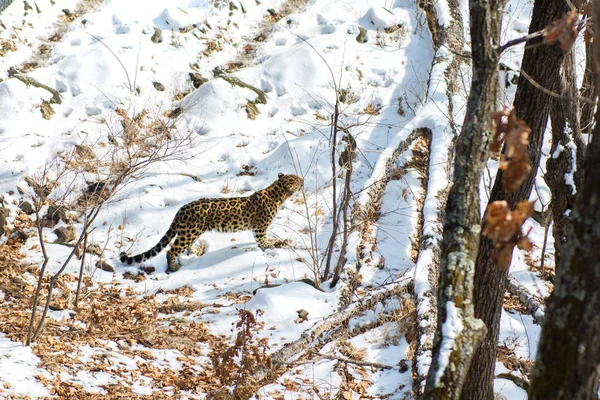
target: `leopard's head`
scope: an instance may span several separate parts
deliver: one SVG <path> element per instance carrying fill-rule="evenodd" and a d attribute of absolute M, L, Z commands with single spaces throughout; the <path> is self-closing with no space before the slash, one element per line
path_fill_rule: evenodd
<path fill-rule="evenodd" d="M 278 175 L 279 181 L 285 189 L 288 196 L 290 196 L 302 187 L 304 182 L 303 178 L 296 175 L 279 173 Z"/>

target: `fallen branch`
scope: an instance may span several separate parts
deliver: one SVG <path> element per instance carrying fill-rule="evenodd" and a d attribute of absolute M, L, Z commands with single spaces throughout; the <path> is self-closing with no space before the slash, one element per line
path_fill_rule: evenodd
<path fill-rule="evenodd" d="M 519 387 L 524 390 L 527 391 L 529 390 L 529 382 L 522 378 L 511 374 L 512 373 L 501 373 L 497 375 L 496 374 L 495 378 L 500 379 L 504 379 L 508 380 L 512 382 Z"/>
<path fill-rule="evenodd" d="M 431 361 L 431 353 L 435 334 L 437 315 L 437 301 L 436 297 L 437 279 L 437 269 L 439 264 L 440 246 L 441 237 L 433 232 L 442 232 L 442 223 L 440 218 L 427 217 L 423 212 L 425 204 L 431 205 L 444 202 L 443 197 L 448 193 L 436 187 L 436 180 L 429 187 L 430 176 L 433 172 L 431 165 L 432 131 L 427 128 L 418 128 L 422 136 L 428 143 L 428 150 L 426 154 L 426 158 L 422 161 L 427 163 L 428 168 L 422 177 L 421 184 L 423 194 L 419 209 L 419 220 L 418 233 L 415 239 L 419 242 L 415 268 L 413 294 L 417 312 L 417 317 L 415 321 L 415 348 L 413 362 L 413 367 L 415 374 L 413 389 L 414 395 L 420 397 Z M 443 174 L 447 175 L 445 171 L 438 170 L 437 175 Z"/>
<path fill-rule="evenodd" d="M 406 138 L 399 143 L 397 147 L 386 161 L 382 171 L 376 175 L 376 180 L 371 184 L 366 197 L 356 209 L 355 225 L 360 227 L 359 232 L 360 241 L 357 252 L 357 273 L 368 260 L 378 259 L 380 256 L 373 256 L 373 249 L 368 253 L 363 252 L 361 249 L 371 248 L 370 244 L 375 241 L 377 233 L 377 229 L 367 229 L 378 222 L 378 218 L 374 220 L 373 216 L 377 216 L 380 211 L 382 199 L 392 175 L 396 170 L 398 159 L 404 152 L 408 151 L 411 147 L 418 139 L 424 138 L 430 142 L 431 136 L 431 130 L 427 128 L 417 128 L 410 133 Z"/>
<path fill-rule="evenodd" d="M 218 75 L 218 77 L 221 78 L 232 85 L 244 88 L 251 90 L 259 96 L 252 102 L 255 104 L 267 104 L 266 94 L 261 90 L 253 86 L 242 81 L 238 78 L 234 76 L 223 74 Z"/>
<path fill-rule="evenodd" d="M 541 324 L 543 320 L 545 312 L 545 306 L 541 303 L 539 299 L 531 293 L 512 276 L 510 274 L 507 279 L 507 288 L 508 292 L 516 296 L 527 309 L 528 312 L 533 318 L 536 323 Z"/>
<path fill-rule="evenodd" d="M 333 355 L 318 353 L 313 353 L 315 357 L 308 360 L 288 362 L 283 364 L 288 365 L 297 366 L 306 364 L 315 363 L 319 361 L 324 359 L 329 360 L 335 360 L 356 365 L 382 369 L 393 369 L 394 366 L 387 365 L 374 362 L 362 361 L 339 355 Z"/>
<path fill-rule="evenodd" d="M 408 286 L 413 281 L 408 276 L 398 281 L 388 287 L 382 288 L 368 296 L 351 304 L 343 310 L 331 315 L 307 330 L 301 335 L 299 339 L 284 345 L 271 356 L 272 364 L 271 369 L 261 368 L 256 371 L 253 378 L 257 381 L 262 381 L 267 378 L 272 378 L 277 368 L 283 365 L 288 364 L 288 360 L 313 346 L 316 341 L 337 328 L 344 325 L 351 318 L 363 311 L 372 308 L 378 303 L 396 294 L 399 290 Z"/>
<path fill-rule="evenodd" d="M 25 76 L 19 75 L 15 75 L 14 77 L 19 80 L 23 82 L 26 86 L 33 86 L 39 88 L 44 89 L 48 91 L 52 94 L 52 98 L 48 103 L 57 104 L 61 104 L 62 102 L 60 94 L 54 89 L 46 85 L 41 83 L 33 78 Z"/>

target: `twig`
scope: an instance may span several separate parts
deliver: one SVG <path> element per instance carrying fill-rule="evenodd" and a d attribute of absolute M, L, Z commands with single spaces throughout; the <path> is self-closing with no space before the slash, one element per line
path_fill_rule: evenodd
<path fill-rule="evenodd" d="M 62 103 L 60 94 L 54 89 L 46 85 L 39 82 L 31 77 L 19 75 L 17 73 L 14 77 L 22 82 L 28 86 L 33 86 L 39 88 L 44 89 L 50 92 L 53 96 L 49 103 L 59 104 Z"/>
<path fill-rule="evenodd" d="M 339 226 L 339 220 L 337 210 L 337 206 L 336 163 L 335 164 L 336 159 L 337 147 L 336 149 L 338 127 L 339 109 L 339 103 L 337 89 L 336 91 L 336 100 L 332 117 L 331 136 L 330 135 L 331 153 L 332 185 L 332 230 L 326 251 L 325 265 L 323 275 L 323 281 L 325 281 L 329 278 L 329 274 L 331 265 L 331 260 L 333 253 L 333 249 Z M 340 253 L 338 260 L 344 257 L 344 254 Z"/>
<path fill-rule="evenodd" d="M 545 255 L 547 247 L 548 236 L 549 232 L 550 222 L 548 222 L 544 227 L 544 238 L 541 253 L 540 269 L 541 271 L 542 277 L 546 278 L 545 269 Z"/>
<path fill-rule="evenodd" d="M 512 373 L 501 373 L 497 375 L 496 374 L 495 378 L 508 380 L 512 382 L 519 387 L 524 390 L 527 391 L 529 390 L 529 382 L 522 378 L 511 374 Z"/>
<path fill-rule="evenodd" d="M 544 36 L 548 33 L 545 28 L 544 29 L 537 31 L 519 38 L 513 39 L 498 47 L 498 54 L 500 54 L 505 50 L 511 47 L 527 41 L 539 37 Z M 589 18 L 587 19 L 583 19 L 576 22 L 575 26 L 580 32 L 588 22 Z"/>
<path fill-rule="evenodd" d="M 260 104 L 267 104 L 267 99 L 265 93 L 261 90 L 251 85 L 244 82 L 240 79 L 234 76 L 227 75 L 223 73 L 221 73 L 216 76 L 222 79 L 234 86 L 243 87 L 241 88 L 246 88 L 256 93 L 258 97 L 252 102 Z"/>
<path fill-rule="evenodd" d="M 317 239 L 317 220 L 314 224 L 310 217 L 310 213 L 307 198 L 306 189 L 302 186 L 301 191 L 303 203 L 306 214 L 306 218 L 309 230 L 310 246 L 310 253 L 313 264 L 311 266 L 305 262 L 308 267 L 312 270 L 315 282 L 317 286 L 320 286 L 320 275 L 318 258 Z M 289 152 L 292 159 L 292 163 L 297 174 L 298 172 L 304 179 L 305 174 L 299 161 L 299 157 L 296 151 L 292 152 L 288 139 L 284 136 Z M 315 220 L 317 217 L 315 213 Z M 313 161 L 311 160 L 311 166 Z"/>
<path fill-rule="evenodd" d="M 334 272 L 330 287 L 335 287 L 339 279 L 346 261 L 346 257 L 349 229 L 349 224 L 348 211 L 352 194 L 350 187 L 353 168 L 353 161 L 355 157 L 356 149 L 356 141 L 347 130 L 343 130 L 345 136 L 342 140 L 346 139 L 346 147 L 340 156 L 339 160 L 342 160 L 343 166 L 345 170 L 345 178 L 340 207 L 340 211 L 337 216 L 337 220 L 339 221 L 341 216 L 343 227 L 342 230 L 342 240 L 340 248 L 340 253 Z M 341 211 L 342 215 L 338 215 Z"/>
<path fill-rule="evenodd" d="M 332 219 L 332 232 L 326 250 L 326 255 L 324 259 L 325 264 L 322 281 L 328 280 L 331 266 L 331 260 L 333 253 L 333 248 L 338 231 L 339 223 L 337 209 L 336 167 L 335 164 L 337 148 L 337 135 L 339 128 L 339 97 L 338 84 L 336 81 L 334 73 L 329 64 L 316 48 L 306 39 L 295 33 L 285 26 L 281 25 L 293 35 L 305 43 L 322 59 L 330 73 L 335 93 L 335 99 L 334 109 L 331 118 L 330 138 L 331 150 L 332 184 Z M 340 254 L 340 258 L 344 258 L 344 254 Z"/>
<path fill-rule="evenodd" d="M 109 155 L 111 165 L 118 165 L 123 167 L 117 170 L 110 170 L 109 180 L 106 181 L 106 193 L 92 198 L 92 202 L 85 202 L 85 221 L 82 233 L 69 255 L 57 272 L 51 277 L 43 313 L 34 329 L 34 324 L 37 312 L 38 302 L 45 271 L 49 259 L 45 249 L 42 224 L 39 212 L 46 199 L 50 194 L 52 186 L 47 191 L 41 190 L 36 191 L 35 187 L 46 187 L 41 185 L 47 180 L 48 168 L 44 168 L 39 185 L 34 185 L 38 234 L 41 248 L 44 257 L 44 261 L 39 274 L 37 288 L 34 297 L 32 312 L 26 339 L 27 346 L 41 333 L 49 308 L 53 290 L 60 276 L 64 272 L 75 253 L 90 232 L 91 227 L 103 206 L 116 196 L 130 180 L 136 179 L 153 163 L 166 161 L 172 159 L 179 159 L 181 151 L 185 143 L 190 139 L 189 135 L 184 138 L 172 139 L 168 136 L 156 136 L 160 142 L 155 146 L 151 147 L 150 154 L 139 155 L 131 146 L 125 143 L 124 149 L 115 142 L 113 150 Z M 71 163 L 65 162 L 62 169 L 58 169 L 57 177 L 53 182 L 57 182 L 69 173 L 74 172 L 77 179 L 79 171 L 69 168 Z M 75 178 L 73 181 L 64 185 L 65 197 L 61 200 L 65 201 L 67 193 L 71 193 L 74 189 Z M 82 260 L 77 292 L 79 295 L 83 269 L 83 262 Z M 125 155 L 121 159 L 122 151 Z M 76 302 L 80 299 L 77 295 Z"/>
<path fill-rule="evenodd" d="M 337 360 L 342 362 L 354 364 L 360 366 L 365 366 L 374 368 L 385 369 L 393 369 L 394 366 L 387 365 L 374 362 L 362 361 L 339 355 L 332 355 L 324 354 L 316 352 L 310 352 L 317 357 L 309 360 L 288 362 L 284 363 L 286 365 L 291 365 L 295 366 L 313 363 L 317 362 L 324 359 L 331 360 Z"/>
<path fill-rule="evenodd" d="M 88 232 L 86 228 L 83 233 L 84 237 L 82 254 L 82 258 L 81 260 L 77 286 L 76 291 L 76 295 L 74 304 L 77 309 L 79 302 L 79 298 L 84 269 L 86 256 Z M 84 221 L 84 227 L 88 227 L 87 218 L 87 214 Z"/>
<path fill-rule="evenodd" d="M 544 93 L 552 97 L 562 100 L 571 100 L 573 101 L 578 100 L 589 104 L 595 107 L 595 102 L 587 98 L 580 96 L 564 96 L 560 94 L 550 90 L 544 87 L 533 79 L 530 75 L 528 75 L 525 71 L 521 70 L 520 73 L 529 81 L 531 85 L 540 90 Z"/>
<path fill-rule="evenodd" d="M 28 327 L 26 340 L 24 345 L 29 346 L 32 340 L 33 326 L 37 311 L 37 307 L 42 284 L 42 279 L 49 261 L 49 257 L 46 250 L 44 241 L 43 236 L 43 229 L 39 213 L 40 207 L 41 209 L 42 199 L 38 199 L 35 212 L 36 216 L 37 228 L 38 234 L 38 238 L 43 257 L 43 263 L 40 269 L 38 276 L 38 281 L 36 289 L 32 303 L 32 312 Z"/>
<path fill-rule="evenodd" d="M 511 40 L 500 46 L 498 49 L 499 54 L 500 54 L 505 50 L 511 47 L 535 38 L 542 36 L 546 33 L 545 29 L 538 31 L 516 39 Z"/>
<path fill-rule="evenodd" d="M 63 263 L 61 267 L 51 278 L 45 305 L 42 315 L 34 332 L 31 339 L 35 340 L 41 331 L 48 312 L 53 290 L 59 277 L 64 271 L 80 245 L 86 236 L 85 233 L 89 227 L 94 221 L 100 212 L 101 206 L 96 207 L 91 209 L 87 216 L 86 215 L 87 226 L 84 226 L 84 232 L 80 236 L 75 246 L 67 258 Z"/>
<path fill-rule="evenodd" d="M 104 43 L 101 39 L 94 35 L 88 32 L 80 26 L 77 25 L 83 32 L 95 39 L 106 48 L 107 48 L 110 53 L 114 56 L 121 66 L 124 71 L 125 72 L 128 83 L 129 88 L 131 93 L 133 93 L 134 89 L 131 83 L 131 82 L 128 71 L 120 59 L 112 50 L 109 46 Z"/>

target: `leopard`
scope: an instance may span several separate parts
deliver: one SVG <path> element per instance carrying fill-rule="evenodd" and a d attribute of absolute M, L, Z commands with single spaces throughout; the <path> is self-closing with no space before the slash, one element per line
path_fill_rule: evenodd
<path fill-rule="evenodd" d="M 278 241 L 267 237 L 267 230 L 284 202 L 305 185 L 303 178 L 296 175 L 279 173 L 278 179 L 266 188 L 255 192 L 249 196 L 225 198 L 202 198 L 183 205 L 177 212 L 167 231 L 157 244 L 147 251 L 130 257 L 125 253 L 120 253 L 120 261 L 125 264 L 140 263 L 157 255 L 168 246 L 170 247 L 167 253 L 167 273 L 175 272 L 179 270 L 181 266 L 178 257 L 187 250 L 191 252 L 193 243 L 204 233 L 208 231 L 225 232 L 252 231 L 259 248 L 263 251 L 274 247 Z"/>

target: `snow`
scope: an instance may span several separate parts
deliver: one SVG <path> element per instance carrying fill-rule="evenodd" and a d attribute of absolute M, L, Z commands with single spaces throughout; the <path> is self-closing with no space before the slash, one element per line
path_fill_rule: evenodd
<path fill-rule="evenodd" d="M 204 4 L 199 6 L 199 8 L 190 8 L 186 11 L 185 11 L 179 7 L 171 7 L 165 8 L 157 18 L 153 21 L 156 26 L 164 30 L 175 29 L 182 29 L 193 24 L 197 24 L 204 22 L 205 18 L 203 10 L 207 10 L 209 5 L 208 1 L 205 1 Z"/>
<path fill-rule="evenodd" d="M 565 180 L 565 184 L 570 187 L 572 196 L 577 193 L 577 189 L 575 185 L 574 176 L 577 170 L 577 147 L 574 141 L 569 141 L 566 146 L 570 149 L 571 155 L 571 168 L 564 176 Z"/>
<path fill-rule="evenodd" d="M 35 397 L 44 397 L 50 395 L 50 391 L 36 379 L 35 375 L 45 372 L 35 367 L 39 363 L 39 358 L 33 354 L 31 348 L 25 347 L 20 344 L 6 338 L 4 334 L 0 334 L 0 371 L 3 371 L 0 375 L 0 383 L 10 385 L 6 394 L 14 394 L 25 393 Z"/>
<path fill-rule="evenodd" d="M 527 400 L 527 392 L 521 388 L 511 381 L 506 379 L 494 379 L 494 391 L 502 394 L 505 399 L 516 400 Z"/>
<path fill-rule="evenodd" d="M 461 318 L 459 315 L 459 310 L 451 300 L 446 303 L 446 318 L 441 329 L 442 337 L 438 359 L 438 370 L 435 377 L 435 385 L 438 385 L 440 380 L 449 364 L 450 360 L 450 356 L 452 352 L 455 340 L 464 328 Z"/>
<path fill-rule="evenodd" d="M 410 388 L 411 381 L 410 377 L 411 371 L 409 362 L 408 369 L 399 376 L 395 370 L 402 360 L 408 363 L 409 357 L 409 345 L 404 336 L 395 331 L 398 325 L 391 323 L 386 323 L 376 329 L 368 331 L 351 339 L 350 342 L 355 348 L 363 348 L 367 351 L 363 358 L 373 362 L 396 367 L 391 370 L 379 370 L 371 379 L 373 385 L 369 387 L 367 394 L 375 397 L 382 396 L 388 393 L 394 393 L 394 396 L 400 397 L 411 393 Z"/>
<path fill-rule="evenodd" d="M 260 320 L 270 327 L 275 327 L 279 330 L 286 332 L 286 338 L 299 337 L 306 328 L 306 323 L 300 324 L 294 322 L 298 317 L 297 311 L 301 309 L 308 311 L 308 324 L 313 324 L 329 315 L 334 311 L 338 302 L 336 293 L 323 293 L 307 284 L 299 282 L 295 282 L 268 289 L 259 289 L 256 294 L 246 305 L 247 308 L 255 311 L 259 309 L 267 311 L 264 318 Z"/>
<path fill-rule="evenodd" d="M 383 7 L 371 7 L 367 12 L 364 18 L 371 22 L 372 26 L 377 29 L 382 29 L 389 28 L 396 24 L 396 18 L 394 14 L 389 10 Z"/>
<path fill-rule="evenodd" d="M 428 269 L 438 261 L 431 247 L 414 256 L 416 233 L 422 222 L 424 243 L 437 245 L 441 239 L 441 198 L 449 183 L 448 154 L 459 128 L 450 126 L 446 113 L 452 107 L 454 121 L 463 121 L 467 88 L 449 99 L 445 71 L 452 54 L 444 47 L 435 51 L 422 13 L 412 1 L 354 0 L 339 2 L 309 2 L 276 21 L 269 20 L 269 8 L 282 13 L 284 0 L 235 1 L 236 11 L 207 0 L 175 0 L 168 3 L 148 0 L 102 1 L 68 22 L 62 9 L 76 10 L 76 0 L 56 0 L 56 5 L 42 1 L 25 15 L 22 2 L 13 2 L 1 15 L 0 41 L 8 41 L 16 47 L 0 57 L 0 200 L 9 211 L 8 228 L 14 228 L 18 204 L 34 195 L 24 178 L 38 176 L 46 168 L 55 175 L 57 162 L 78 144 L 90 146 L 97 156 L 96 166 L 111 162 L 108 146 L 122 128 L 120 111 L 132 118 L 145 113 L 143 122 L 170 121 L 164 113 L 180 108 L 184 113 L 175 121 L 177 138 L 189 139 L 174 159 L 145 169 L 102 209 L 87 240 L 103 249 L 103 256 L 87 255 L 83 272 L 96 284 L 109 284 L 166 302 L 170 297 L 163 292 L 187 286 L 193 291 L 187 300 L 202 302 L 212 311 L 176 317 L 206 323 L 211 333 L 232 338 L 239 309 L 262 310 L 260 337 L 268 339 L 271 351 L 275 351 L 342 308 L 349 275 L 333 290 L 326 281 L 319 290 L 297 280 L 315 277 L 321 261 L 312 257 L 323 252 L 332 229 L 332 183 L 341 187 L 344 175 L 332 176 L 330 161 L 330 118 L 338 92 L 346 91 L 347 100 L 341 104 L 341 126 L 348 126 L 359 148 L 350 185 L 358 208 L 369 204 L 369 189 L 386 176 L 391 156 L 414 129 L 429 128 L 432 134 L 427 185 L 423 189 L 418 171 L 410 170 L 386 185 L 381 197 L 380 217 L 369 232 L 369 253 L 358 266 L 359 232 L 350 234 L 347 272 L 357 272 L 360 282 L 351 299 L 385 289 L 388 284 L 413 278 L 419 316 L 435 311 L 422 299 L 432 290 Z M 206 254 L 181 256 L 182 269 L 167 275 L 165 252 L 144 263 L 156 269 L 142 281 L 125 279 L 127 273 L 137 274 L 140 268 L 119 263 L 119 252 L 141 252 L 156 244 L 180 206 L 197 199 L 246 196 L 271 184 L 280 172 L 304 175 L 305 194 L 296 193 L 283 205 L 269 231 L 269 236 L 291 240 L 290 246 L 261 252 L 250 232 L 202 234 Z M 400 311 L 399 299 L 391 299 L 352 319 L 348 329 L 358 332 L 347 341 L 365 353 L 364 359 L 390 365 L 392 369 L 371 372 L 366 396 L 400 398 L 411 394 L 413 367 L 406 338 L 394 322 L 380 323 L 381 315 Z M 58 377 L 91 393 L 107 393 L 102 386 L 124 382 L 110 372 L 83 370 L 57 375 L 44 368 L 38 350 L 2 336 L 0 340 L 0 387 L 0 395 L 50 396 L 49 389 L 35 376 Z M 267 398 L 279 390 L 287 398 L 315 398 L 307 379 L 333 397 L 343 383 L 334 360 L 325 359 L 297 366 L 258 392 Z M 118 340 L 82 347 L 72 356 L 83 364 L 104 356 L 112 367 L 135 371 L 139 357 L 121 353 L 122 341 Z M 539 332 L 529 319 L 503 314 L 501 338 L 516 332 L 519 356 L 528 359 L 535 350 L 523 340 L 527 335 L 533 345 Z M 531 291 L 545 297 L 550 290 L 527 265 L 521 252 L 516 253 L 512 274 Z M 21 73 L 60 92 L 61 104 L 50 104 L 56 114 L 43 120 L 39 107 L 53 97 L 48 91 L 22 82 L 7 73 L 15 65 Z M 261 113 L 253 120 L 247 118 L 246 105 L 257 100 L 256 92 L 231 84 L 213 74 L 215 67 L 265 92 L 268 104 L 254 104 Z M 73 248 L 54 243 L 53 228 L 45 228 L 49 275 L 60 269 Z M 448 346 L 462 328 L 454 303 L 448 303 L 442 363 L 447 361 Z M 181 369 L 181 352 L 173 349 L 150 349 L 155 364 L 165 369 Z M 54 189 L 55 198 L 105 177 L 105 171 L 89 172 Z M 23 265 L 40 266 L 42 258 L 34 228 L 23 246 Z M 508 36 L 526 26 L 528 3 L 514 0 Z M 143 375 L 131 382 L 132 391 L 142 396 L 157 394 L 151 379 Z M 445 0 L 436 2 L 439 24 L 447 27 L 452 16 Z M 425 376 L 432 354 L 424 352 L 415 363 L 418 375 Z M 49 312 L 53 322 L 78 317 L 69 309 Z M 285 391 L 284 379 L 292 379 L 307 390 L 301 394 Z M 518 51 L 509 50 L 502 58 L 512 69 L 518 69 Z M 320 351 L 325 354 L 341 354 L 338 342 L 329 342 Z M 188 74 L 199 73 L 208 82 L 194 89 Z M 391 167 L 402 168 L 413 156 L 410 148 Z M 543 228 L 533 223 L 532 240 L 541 244 Z M 80 260 L 73 258 L 64 273 L 77 275 Z M 93 266 L 100 259 L 114 267 L 115 272 L 101 271 Z M 64 32 L 58 41 L 49 41 L 59 21 Z M 357 43 L 359 27 L 367 30 L 368 43 Z M 506 380 L 497 380 L 498 390 L 512 394 Z M 155 27 L 162 30 L 162 42 L 151 42 Z M 308 311 L 308 321 L 295 322 L 301 309 Z M 347 367 L 356 380 L 363 378 L 357 367 Z M 37 281 L 33 271 L 22 274 L 29 283 Z M 398 363 L 408 359 L 409 370 L 401 373 Z M 515 85 L 508 86 L 502 96 L 509 100 Z M 82 230 L 81 220 L 72 222 L 78 234 Z M 41 44 L 49 48 L 46 54 L 37 53 Z M 465 67 L 463 79 L 468 84 L 470 71 Z M 155 90 L 155 82 L 164 85 L 164 91 Z M 38 63 L 34 68 L 23 67 L 29 61 Z M 149 349 L 138 343 L 130 349 Z M 1 292 L 0 304 L 10 296 Z M 422 203 L 422 221 L 416 215 Z M 364 112 L 370 105 L 377 113 Z M 435 323 L 422 319 L 421 326 Z M 265 40 L 253 40 L 262 33 Z"/>
<path fill-rule="evenodd" d="M 448 2 L 445 0 L 439 0 L 434 3 L 435 5 L 438 21 L 439 25 L 444 27 L 448 27 L 453 20 L 453 19 Z"/>
<path fill-rule="evenodd" d="M 501 318 L 501 325 L 498 342 L 512 349 L 519 358 L 534 360 L 536 357 L 539 337 L 541 332 L 541 327 L 533 322 L 532 316 L 511 312 L 502 311 Z"/>
<path fill-rule="evenodd" d="M 552 156 L 553 159 L 557 159 L 564 150 L 564 146 L 561 145 L 559 140 L 559 144 L 556 147 L 556 149 Z"/>

